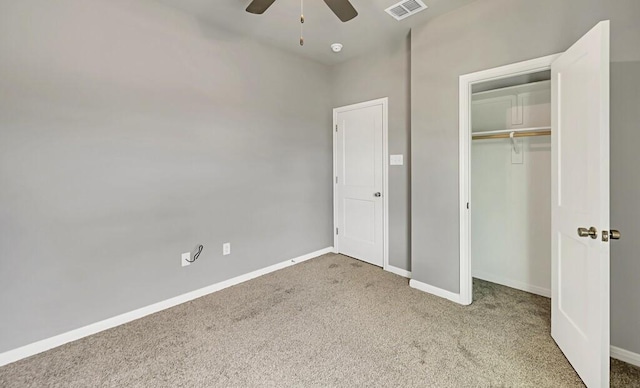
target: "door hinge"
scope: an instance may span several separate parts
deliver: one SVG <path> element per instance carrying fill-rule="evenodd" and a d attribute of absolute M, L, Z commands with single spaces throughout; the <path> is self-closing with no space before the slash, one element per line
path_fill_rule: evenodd
<path fill-rule="evenodd" d="M 470 207 L 470 206 L 469 202 L 467 202 L 466 207 L 468 210 Z"/>
<path fill-rule="evenodd" d="M 336 235 L 340 234 L 339 233 L 339 229 L 337 227 L 336 229 Z"/>
<path fill-rule="evenodd" d="M 335 131 L 338 132 L 338 126 L 336 123 L 335 127 Z"/>
<path fill-rule="evenodd" d="M 338 178 L 336 175 L 335 179 L 335 183 L 338 184 Z"/>

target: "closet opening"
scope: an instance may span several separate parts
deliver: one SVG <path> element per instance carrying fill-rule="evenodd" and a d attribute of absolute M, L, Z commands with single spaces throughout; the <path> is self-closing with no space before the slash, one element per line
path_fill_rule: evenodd
<path fill-rule="evenodd" d="M 473 74 L 477 79 L 461 80 L 460 90 L 465 99 L 461 99 L 460 163 L 461 167 L 461 269 L 460 300 L 462 304 L 471 304 L 473 300 L 473 282 L 490 282 L 550 298 L 551 294 L 551 145 L 551 64 L 555 55 L 531 61 Z"/>
<path fill-rule="evenodd" d="M 471 201 L 471 276 L 475 278 L 551 298 L 551 91 L 550 70 L 481 83 L 472 86 L 471 107 Z"/>

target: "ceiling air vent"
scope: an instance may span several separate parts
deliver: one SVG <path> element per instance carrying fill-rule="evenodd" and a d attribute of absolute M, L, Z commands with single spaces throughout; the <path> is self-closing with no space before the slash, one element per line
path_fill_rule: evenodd
<path fill-rule="evenodd" d="M 405 0 L 393 5 L 385 10 L 389 14 L 397 20 L 402 20 L 419 12 L 426 9 L 428 7 L 420 0 Z"/>

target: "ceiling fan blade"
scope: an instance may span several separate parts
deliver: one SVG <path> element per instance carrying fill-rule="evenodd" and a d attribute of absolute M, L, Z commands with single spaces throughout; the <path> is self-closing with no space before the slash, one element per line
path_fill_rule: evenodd
<path fill-rule="evenodd" d="M 323 0 L 342 22 L 346 22 L 356 17 L 358 13 L 348 0 Z"/>
<path fill-rule="evenodd" d="M 253 0 L 246 9 L 247 12 L 254 14 L 262 14 L 276 1 L 274 0 Z"/>

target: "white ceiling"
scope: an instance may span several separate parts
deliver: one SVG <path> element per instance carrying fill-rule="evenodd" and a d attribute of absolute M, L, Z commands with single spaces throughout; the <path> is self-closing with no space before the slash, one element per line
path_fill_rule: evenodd
<path fill-rule="evenodd" d="M 179 9 L 197 17 L 202 22 L 209 23 L 228 31 L 255 39 L 296 53 L 325 64 L 335 64 L 357 56 L 372 49 L 377 45 L 384 45 L 407 36 L 412 27 L 422 24 L 435 17 L 472 2 L 474 0 L 423 0 L 428 9 L 401 21 L 397 21 L 383 11 L 387 8 L 399 0 L 350 0 L 360 15 L 351 21 L 343 23 L 334 15 L 322 0 L 304 0 L 305 23 L 304 28 L 305 45 L 301 48 L 299 44 L 300 30 L 300 0 L 278 0 L 262 15 L 248 14 L 245 9 L 252 0 L 156 0 L 166 5 Z M 329 47 L 335 42 L 341 42 L 344 46 L 342 53 L 334 54 Z"/>

